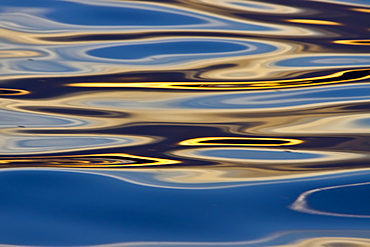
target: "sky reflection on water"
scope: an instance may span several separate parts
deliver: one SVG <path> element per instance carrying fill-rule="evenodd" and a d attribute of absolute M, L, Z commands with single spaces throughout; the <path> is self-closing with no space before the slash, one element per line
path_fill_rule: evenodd
<path fill-rule="evenodd" d="M 370 6 L 367 0 L 299 0 L 295 1 L 187 0 L 153 1 L 46 0 L 36 1 L 15 0 L 0 2 L 0 188 L 0 246 L 274 246 L 282 247 L 325 246 L 369 246 L 369 208 L 367 197 L 369 193 L 370 65 L 368 29 Z"/>

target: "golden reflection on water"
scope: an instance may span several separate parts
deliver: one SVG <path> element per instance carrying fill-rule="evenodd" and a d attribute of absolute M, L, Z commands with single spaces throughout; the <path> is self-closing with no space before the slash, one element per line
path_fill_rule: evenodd
<path fill-rule="evenodd" d="M 351 8 L 351 10 L 360 12 L 369 13 L 370 13 L 370 9 L 362 8 Z"/>
<path fill-rule="evenodd" d="M 240 137 L 205 137 L 203 138 L 197 138 L 181 141 L 178 145 L 193 146 L 199 146 L 205 145 L 214 146 L 218 145 L 227 146 L 283 146 L 296 145 L 304 142 L 301 140 L 292 139 L 276 138 L 262 138 Z"/>
<path fill-rule="evenodd" d="M 1 88 L 0 89 L 0 95 L 5 96 L 16 96 L 30 94 L 30 92 L 25 90 L 17 89 Z"/>
<path fill-rule="evenodd" d="M 348 45 L 352 45 L 369 46 L 370 44 L 370 39 L 365 39 L 361 40 L 337 40 L 333 41 L 333 43 L 344 44 Z"/>
<path fill-rule="evenodd" d="M 321 20 L 305 19 L 289 19 L 285 21 L 296 23 L 308 24 L 321 25 L 343 25 L 340 23 L 331 21 Z"/>
<path fill-rule="evenodd" d="M 313 238 L 301 240 L 296 243 L 289 244 L 283 245 L 273 245 L 276 247 L 366 247 L 370 246 L 370 241 L 369 239 L 361 238 L 339 237 L 320 237 L 316 238 Z"/>
<path fill-rule="evenodd" d="M 129 167 L 152 166 L 175 164 L 182 163 L 179 161 L 159 158 L 139 156 L 122 153 L 109 153 L 107 154 L 74 155 L 66 156 L 52 156 L 28 157 L 0 158 L 0 168 L 29 167 L 38 167 L 83 168 L 118 168 Z"/>
<path fill-rule="evenodd" d="M 346 70 L 323 76 L 314 77 L 308 78 L 283 80 L 267 81 L 243 82 L 182 82 L 146 82 L 134 83 L 122 82 L 124 83 L 116 82 L 109 82 L 75 83 L 67 84 L 67 86 L 78 87 L 97 87 L 95 88 L 104 87 L 104 88 L 111 87 L 125 87 L 148 88 L 164 88 L 175 89 L 220 90 L 239 90 L 262 89 L 269 89 L 292 88 L 307 86 L 312 86 L 332 84 L 347 82 L 353 82 L 370 78 L 369 69 L 364 69 Z"/>

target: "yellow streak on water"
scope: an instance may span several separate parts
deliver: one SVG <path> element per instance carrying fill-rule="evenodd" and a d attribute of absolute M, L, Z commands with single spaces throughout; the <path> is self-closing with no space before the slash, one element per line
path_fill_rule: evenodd
<path fill-rule="evenodd" d="M 356 45 L 369 46 L 370 44 L 370 39 L 366 39 L 362 40 L 337 40 L 332 42 L 334 43 L 350 45 Z"/>
<path fill-rule="evenodd" d="M 192 146 L 197 146 L 201 145 L 210 146 L 220 145 L 225 146 L 281 146 L 296 145 L 304 142 L 301 140 L 294 139 L 274 138 L 262 138 L 240 137 L 205 137 L 203 138 L 197 138 L 186 140 L 183 141 L 179 143 L 179 145 Z M 246 143 L 238 144 L 232 144 L 227 142 L 230 140 L 233 140 L 242 141 Z M 264 144 L 258 144 L 248 143 L 248 141 L 263 141 L 268 142 Z M 277 141 L 285 142 L 286 143 L 275 144 L 277 143 L 267 143 L 272 141 L 272 142 Z M 223 141 L 226 143 L 212 143 L 212 141 Z M 207 143 L 201 143 L 205 141 L 207 141 Z"/>
<path fill-rule="evenodd" d="M 289 19 L 285 21 L 296 23 L 309 24 L 320 25 L 343 25 L 340 23 L 331 21 L 321 20 L 305 19 Z"/>
<path fill-rule="evenodd" d="M 163 165 L 176 164 L 181 163 L 180 161 L 158 158 L 139 156 L 123 153 L 112 153 L 108 154 L 97 154 L 81 155 L 59 156 L 52 156 L 30 157 L 20 157 L 4 159 L 0 159 L 0 166 L 5 166 L 10 167 L 19 165 L 26 166 L 31 163 L 34 164 L 39 163 L 38 167 L 57 167 L 80 168 L 112 168 L 146 166 L 152 166 Z M 132 160 L 143 160 L 141 162 L 128 163 Z M 96 164 L 92 163 L 92 161 L 97 161 L 100 163 Z M 13 165 L 16 163 L 17 165 Z"/>
<path fill-rule="evenodd" d="M 23 95 L 30 94 L 30 92 L 25 90 L 17 89 L 0 88 L 0 95 L 10 96 L 17 95 L 17 96 L 19 95 Z"/>
<path fill-rule="evenodd" d="M 182 89 L 214 90 L 226 90 L 249 89 L 272 89 L 287 88 L 307 86 L 311 86 L 331 84 L 343 82 L 347 82 L 361 80 L 370 78 L 370 74 L 358 78 L 340 79 L 346 72 L 363 71 L 369 69 L 357 69 L 355 70 L 348 70 L 337 72 L 329 75 L 299 79 L 294 79 L 270 81 L 240 82 L 169 82 L 146 82 L 134 83 L 124 82 L 120 83 L 111 82 L 73 83 L 67 84 L 67 86 L 78 87 L 127 87 L 150 88 L 159 88 Z M 317 80 L 323 80 L 323 79 L 328 81 L 321 82 Z"/>
<path fill-rule="evenodd" d="M 370 13 L 370 9 L 360 8 L 351 8 L 351 10 L 360 12 L 369 13 Z"/>

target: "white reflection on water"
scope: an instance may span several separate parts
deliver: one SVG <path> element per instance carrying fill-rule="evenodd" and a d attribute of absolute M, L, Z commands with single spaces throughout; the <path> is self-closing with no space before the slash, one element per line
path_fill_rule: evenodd
<path fill-rule="evenodd" d="M 300 195 L 297 199 L 290 207 L 291 209 L 304 213 L 323 215 L 334 216 L 339 217 L 343 217 L 366 218 L 370 218 L 370 215 L 347 214 L 343 213 L 328 212 L 319 210 L 314 208 L 309 207 L 309 198 L 312 194 L 316 193 L 320 193 L 321 191 L 332 190 L 349 187 L 363 186 L 368 185 L 370 184 L 370 182 L 366 182 L 364 183 L 360 183 L 341 185 L 327 187 L 310 190 L 305 192 Z M 365 201 L 359 201 L 360 204 L 367 203 L 366 197 L 363 197 Z M 343 194 L 344 199 L 342 203 L 345 203 L 346 197 L 345 199 L 346 194 Z M 334 208 L 337 205 L 333 204 L 332 204 Z M 350 207 L 349 210 L 351 210 Z"/>
<path fill-rule="evenodd" d="M 290 207 L 292 209 L 304 213 L 323 215 L 338 217 L 343 217 L 366 218 L 370 218 L 370 215 L 350 214 L 324 211 L 310 207 L 309 202 L 310 196 L 316 193 L 319 193 L 324 191 L 333 190 L 337 190 L 343 188 L 362 186 L 370 185 L 370 182 L 365 182 L 363 183 L 358 183 L 342 185 L 334 186 L 319 188 L 307 191 L 301 194 L 296 200 Z M 338 203 L 346 204 L 346 200 L 347 200 L 345 192 L 342 195 L 342 201 L 337 201 L 328 199 L 331 206 L 335 209 Z M 362 205 L 368 206 L 367 194 L 362 196 L 361 195 L 362 200 L 353 202 Z M 349 211 L 354 211 L 349 207 L 346 209 Z M 359 191 L 354 191 L 354 193 L 359 193 Z"/>

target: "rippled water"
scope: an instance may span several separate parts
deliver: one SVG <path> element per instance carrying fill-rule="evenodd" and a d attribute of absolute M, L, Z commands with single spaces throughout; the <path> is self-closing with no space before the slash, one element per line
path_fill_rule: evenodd
<path fill-rule="evenodd" d="M 309 247 L 370 246 L 370 172 L 369 168 L 370 132 L 370 4 L 369 0 L 163 0 L 156 1 L 95 0 L 1 0 L 0 5 L 0 69 L 1 73 L 0 98 L 0 246 L 248 246 Z"/>

